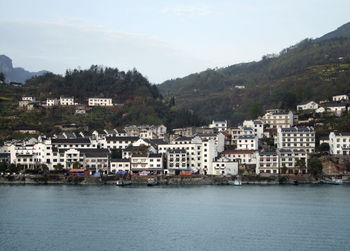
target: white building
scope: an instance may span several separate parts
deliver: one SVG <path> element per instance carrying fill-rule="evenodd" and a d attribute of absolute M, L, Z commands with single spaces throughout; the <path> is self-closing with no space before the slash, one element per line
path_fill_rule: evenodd
<path fill-rule="evenodd" d="M 132 173 L 139 173 L 145 171 L 156 174 L 160 174 L 163 173 L 163 167 L 164 169 L 163 162 L 163 154 L 154 154 L 150 153 L 152 154 L 134 154 L 131 158 L 131 169 Z"/>
<path fill-rule="evenodd" d="M 121 173 L 126 173 L 126 172 L 130 173 L 131 169 L 130 168 L 130 159 L 111 159 L 110 162 L 110 171 L 114 173 L 123 172 Z"/>
<path fill-rule="evenodd" d="M 224 152 L 220 153 L 220 156 L 223 156 L 227 158 L 231 161 L 236 162 L 239 164 L 247 165 L 255 165 L 257 162 L 257 156 L 258 152 L 253 150 L 225 150 Z"/>
<path fill-rule="evenodd" d="M 278 174 L 279 172 L 279 157 L 277 152 L 260 152 L 257 156 L 256 174 L 266 173 L 273 174 Z"/>
<path fill-rule="evenodd" d="M 301 128 L 296 127 L 293 127 L 289 128 L 278 128 L 277 131 L 277 148 L 280 149 L 285 149 L 304 150 L 308 153 L 310 153 L 314 152 L 315 148 L 315 135 L 314 128 L 312 127 Z"/>
<path fill-rule="evenodd" d="M 237 142 L 237 150 L 258 150 L 258 137 L 253 135 L 241 135 L 243 136 L 239 136 Z"/>
<path fill-rule="evenodd" d="M 299 105 L 297 105 L 297 110 L 315 110 L 319 108 L 317 107 L 319 107 L 317 103 L 313 101 L 306 101 L 308 102 L 304 102 Z"/>
<path fill-rule="evenodd" d="M 230 160 L 229 159 L 222 156 L 223 157 L 216 158 L 212 163 L 212 167 L 214 175 L 237 175 L 238 173 L 238 163 Z"/>
<path fill-rule="evenodd" d="M 91 106 L 113 106 L 112 101 L 112 99 L 110 98 L 89 98 L 88 101 L 88 105 Z"/>
<path fill-rule="evenodd" d="M 349 100 L 349 96 L 344 94 L 342 95 L 337 95 L 332 97 L 332 100 L 336 102 L 341 101 L 345 101 Z"/>
<path fill-rule="evenodd" d="M 187 153 L 185 149 L 168 149 L 167 152 L 167 168 L 169 172 L 169 174 L 178 175 L 179 175 L 185 172 L 191 171 L 193 169 L 188 168 L 187 157 Z"/>
<path fill-rule="evenodd" d="M 340 115 L 347 110 L 348 104 L 346 103 L 327 103 L 326 105 L 326 109 L 328 112 L 332 112 L 338 115 Z"/>
<path fill-rule="evenodd" d="M 333 155 L 349 155 L 350 153 L 350 133 L 348 132 L 332 132 L 329 134 L 329 138 L 330 154 Z"/>
<path fill-rule="evenodd" d="M 36 98 L 31 96 L 23 96 L 22 98 L 22 102 L 23 101 L 35 102 L 36 100 Z"/>
<path fill-rule="evenodd" d="M 302 150 L 281 149 L 277 151 L 279 155 L 280 168 L 282 169 L 280 173 L 284 173 L 284 169 L 286 169 L 285 173 L 292 174 L 304 174 L 308 171 L 306 170 L 307 164 L 307 152 L 303 150 Z M 298 161 L 303 161 L 304 163 L 304 168 L 298 167 Z"/>
<path fill-rule="evenodd" d="M 131 145 L 135 142 L 139 140 L 139 137 L 105 137 L 105 138 L 100 140 L 100 144 L 101 148 L 110 149 L 124 149 Z"/>
<path fill-rule="evenodd" d="M 61 96 L 60 99 L 60 105 L 65 106 L 73 106 L 74 104 L 74 97 L 67 97 Z"/>
<path fill-rule="evenodd" d="M 262 120 L 246 120 L 243 122 L 243 126 L 245 127 L 249 127 L 253 129 L 254 133 L 254 135 L 258 136 L 259 139 L 263 138 L 264 134 L 264 125 Z"/>
<path fill-rule="evenodd" d="M 225 131 L 227 128 L 227 120 L 223 121 L 217 121 L 213 120 L 211 124 L 209 124 L 209 128 L 213 128 L 218 130 L 218 132 Z"/>
<path fill-rule="evenodd" d="M 53 106 L 58 106 L 60 102 L 58 99 L 52 99 L 48 98 L 46 101 L 46 106 L 50 107 Z"/>
<path fill-rule="evenodd" d="M 214 139 L 207 140 L 203 140 L 197 136 L 193 138 L 189 138 L 183 137 L 179 138 L 169 144 L 162 144 L 158 145 L 158 153 L 165 153 L 169 150 L 182 149 L 186 150 L 187 158 L 187 168 L 192 170 L 192 172 L 198 172 L 202 174 L 215 174 L 212 168 L 212 162 L 214 158 L 218 156 L 218 152 L 216 150 L 216 145 Z"/>
<path fill-rule="evenodd" d="M 270 128 L 277 128 L 279 127 L 284 128 L 288 128 L 294 125 L 294 116 L 292 112 L 290 111 L 288 112 L 268 112 L 263 116 L 262 121 L 265 123 L 263 124 L 268 124 Z"/>

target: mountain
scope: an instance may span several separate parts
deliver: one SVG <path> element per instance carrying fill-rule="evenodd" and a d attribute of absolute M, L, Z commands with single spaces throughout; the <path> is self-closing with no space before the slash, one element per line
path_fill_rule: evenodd
<path fill-rule="evenodd" d="M 333 38 L 350 37 L 350 22 L 348 22 L 337 29 L 333 31 L 328 33 L 317 39 L 316 40 L 316 41 L 320 41 Z"/>
<path fill-rule="evenodd" d="M 31 72 L 27 71 L 24 69 L 20 67 L 15 67 L 14 69 L 11 58 L 5 55 L 0 55 L 0 72 L 4 73 L 6 78 L 6 82 L 14 82 L 25 83 L 26 80 L 34 76 L 38 76 L 43 74 L 47 72 L 48 71 Z"/>
<path fill-rule="evenodd" d="M 306 39 L 295 45 L 283 50 L 278 54 L 262 56 L 261 61 L 238 64 L 223 68 L 211 69 L 182 78 L 166 81 L 157 87 L 165 98 L 174 98 L 177 107 L 188 109 L 207 119 L 229 119 L 233 125 L 245 119 L 254 118 L 263 113 L 265 109 L 273 108 L 294 109 L 299 102 L 310 100 L 322 100 L 336 94 L 350 91 L 350 36 L 345 35 L 350 24 L 346 24 L 335 31 L 327 34 L 319 40 Z M 245 89 L 237 89 L 239 85 L 244 85 Z M 325 36 L 329 36 L 329 40 Z"/>

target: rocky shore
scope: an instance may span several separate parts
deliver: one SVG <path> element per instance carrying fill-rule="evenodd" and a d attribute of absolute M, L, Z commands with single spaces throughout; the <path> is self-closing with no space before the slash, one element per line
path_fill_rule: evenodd
<path fill-rule="evenodd" d="M 0 184 L 47 184 L 86 185 L 116 185 L 118 181 L 122 177 L 107 175 L 100 177 L 82 177 L 59 175 L 4 175 L 0 177 Z M 131 179 L 132 184 L 145 185 L 150 177 L 154 178 L 157 184 L 164 185 L 225 185 L 229 184 L 229 181 L 236 179 L 236 177 L 193 175 L 191 176 L 133 176 Z M 272 184 L 313 184 L 320 183 L 320 178 L 315 178 L 308 175 L 301 176 L 288 175 L 284 176 L 240 176 L 239 178 L 243 184 L 274 185 Z M 349 183 L 350 181 L 349 176 L 343 176 L 343 183 Z M 322 177 L 322 179 L 328 179 L 331 177 Z"/>

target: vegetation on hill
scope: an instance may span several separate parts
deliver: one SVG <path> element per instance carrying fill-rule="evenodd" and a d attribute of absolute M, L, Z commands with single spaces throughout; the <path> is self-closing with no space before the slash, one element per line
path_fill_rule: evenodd
<path fill-rule="evenodd" d="M 160 92 L 167 98 L 174 97 L 179 106 L 191 110 L 207 119 L 229 119 L 234 125 L 244 119 L 253 118 L 269 108 L 295 109 L 296 105 L 306 100 L 324 100 L 335 94 L 350 92 L 350 37 L 336 37 L 324 40 L 316 40 L 306 39 L 294 46 L 283 50 L 277 55 L 268 55 L 263 57 L 261 61 L 234 65 L 219 69 L 209 69 L 203 72 L 190 75 L 186 77 L 167 81 L 159 86 Z M 246 89 L 236 89 L 235 85 L 245 85 Z"/>
<path fill-rule="evenodd" d="M 136 70 L 124 72 L 111 68 L 103 68 L 96 65 L 87 70 L 77 70 L 67 71 L 65 76 L 56 75 L 51 73 L 29 79 L 24 86 L 18 87 L 5 84 L 0 85 L 0 139 L 21 137 L 13 131 L 22 128 L 32 128 L 49 135 L 59 131 L 55 125 L 62 124 L 75 124 L 79 127 L 92 129 L 103 129 L 120 128 L 126 125 L 135 124 L 164 124 L 170 129 L 176 127 L 201 125 L 203 121 L 189 111 L 177 108 L 174 102 L 166 102 L 159 93 L 157 87 L 151 84 Z M 48 98 L 58 98 L 62 96 L 72 96 L 76 98 L 76 102 L 87 105 L 87 97 L 107 97 L 113 99 L 114 104 L 123 104 L 111 107 L 94 107 L 83 114 L 75 114 L 76 107 L 65 107 L 61 106 L 48 108 L 40 106 L 31 111 L 26 111 L 18 107 L 18 102 L 24 96 L 34 96 L 39 101 L 44 101 Z"/>

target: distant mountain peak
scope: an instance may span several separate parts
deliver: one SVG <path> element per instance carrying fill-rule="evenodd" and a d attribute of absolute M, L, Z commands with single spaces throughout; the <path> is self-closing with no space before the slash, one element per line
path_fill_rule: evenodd
<path fill-rule="evenodd" d="M 317 41 L 321 41 L 334 38 L 339 38 L 343 37 L 348 38 L 350 37 L 350 22 L 347 23 L 341 26 L 335 30 L 326 34 L 321 37 L 315 40 Z"/>
<path fill-rule="evenodd" d="M 5 74 L 6 82 L 14 82 L 25 83 L 26 80 L 34 76 L 38 76 L 48 72 L 47 71 L 31 72 L 28 71 L 21 67 L 13 67 L 12 59 L 9 57 L 5 55 L 0 55 L 0 72 L 4 73 Z"/>

